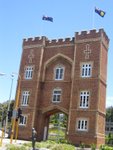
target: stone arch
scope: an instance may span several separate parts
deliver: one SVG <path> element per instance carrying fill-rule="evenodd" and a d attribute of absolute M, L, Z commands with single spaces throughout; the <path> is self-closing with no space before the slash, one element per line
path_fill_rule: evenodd
<path fill-rule="evenodd" d="M 53 105 L 51 106 L 50 106 L 46 108 L 42 109 L 42 114 L 44 114 L 52 111 L 57 112 L 57 110 L 62 112 L 66 114 L 67 116 L 69 114 L 68 110 L 58 105 Z"/>
<path fill-rule="evenodd" d="M 50 116 L 51 116 L 58 113 L 62 113 L 66 115 L 68 118 L 69 114 L 68 110 L 62 107 L 57 105 L 56 107 L 56 105 L 52 106 L 54 105 L 47 107 L 48 108 L 43 108 L 41 112 L 43 113 L 41 113 L 42 115 L 43 121 L 41 127 L 42 127 L 43 135 L 42 133 L 43 137 L 43 138 L 41 139 L 46 140 L 48 139 L 48 137 L 49 124 Z M 67 132 L 68 125 L 67 123 L 66 132 Z M 67 121 L 68 123 L 68 120 Z M 66 139 L 66 136 L 65 137 Z"/>
<path fill-rule="evenodd" d="M 62 57 L 64 59 L 73 66 L 73 60 L 67 56 L 60 53 L 58 53 L 58 54 L 52 57 L 44 63 L 43 77 L 42 80 L 43 82 L 45 79 L 45 75 L 46 69 L 49 65 L 60 57 Z"/>

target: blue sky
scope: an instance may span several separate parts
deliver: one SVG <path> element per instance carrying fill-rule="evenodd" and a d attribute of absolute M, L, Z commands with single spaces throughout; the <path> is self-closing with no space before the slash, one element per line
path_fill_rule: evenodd
<path fill-rule="evenodd" d="M 60 0 L 53 1 L 51 0 L 0 0 L 0 72 L 6 73 L 6 76 L 0 76 L 0 103 L 9 99 L 11 83 L 11 78 L 10 76 L 12 72 L 19 72 L 19 67 L 21 58 L 22 50 L 22 42 L 24 38 L 42 36 L 46 36 L 50 39 L 56 39 L 60 38 L 73 37 L 76 32 L 84 30 L 90 30 L 94 28 L 96 29 L 103 28 L 108 36 L 110 40 L 109 50 L 108 55 L 108 64 L 107 87 L 107 101 L 106 106 L 110 106 L 113 105 L 113 71 L 112 67 L 113 61 L 112 55 L 113 57 L 113 9 L 112 0 L 106 1 L 108 0 Z M 106 15 L 105 14 L 104 19 L 94 12 L 95 6 L 105 11 Z M 11 97 L 13 100 L 15 97 L 16 88 L 17 80 L 17 75 L 15 75 L 14 79 L 12 92 Z M 53 23 L 41 20 L 43 15 L 47 15 L 53 17 L 54 21 Z"/>

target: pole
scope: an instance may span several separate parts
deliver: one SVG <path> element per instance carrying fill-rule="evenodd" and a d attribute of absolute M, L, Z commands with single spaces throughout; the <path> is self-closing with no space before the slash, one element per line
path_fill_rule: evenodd
<path fill-rule="evenodd" d="M 18 78 L 18 83 L 17 94 L 15 104 L 15 108 L 13 109 L 17 111 L 18 107 L 19 100 L 20 90 L 20 83 L 21 79 L 19 75 Z M 11 134 L 10 141 L 11 145 L 13 140 L 15 127 L 16 122 L 16 118 L 12 118 L 12 129 Z"/>
<path fill-rule="evenodd" d="M 93 7 L 93 12 L 92 25 L 92 29 L 94 29 L 95 21 L 95 12 Z"/>
<path fill-rule="evenodd" d="M 2 146 L 3 139 L 4 135 L 4 128 L 2 128 L 2 134 L 0 142 L 0 146 Z M 2 76 L 7 75 L 5 73 L 1 73 L 0 71 L 0 76 Z M 3 118 L 3 106 L 2 108 L 2 120 Z"/>
<path fill-rule="evenodd" d="M 2 145 L 4 134 L 4 128 L 2 128 L 2 134 L 0 144 L 1 147 Z"/>
<path fill-rule="evenodd" d="M 17 120 L 15 124 L 16 125 L 16 129 L 15 132 L 16 130 L 15 135 L 15 143 L 17 140 L 18 134 L 18 130 L 19 120 Z"/>
<path fill-rule="evenodd" d="M 6 118 L 5 129 L 5 134 L 7 129 L 8 123 L 8 112 L 10 109 L 11 98 L 12 92 L 13 83 L 14 75 L 12 73 L 11 78 L 11 84 L 9 97 L 8 107 L 7 112 Z"/>

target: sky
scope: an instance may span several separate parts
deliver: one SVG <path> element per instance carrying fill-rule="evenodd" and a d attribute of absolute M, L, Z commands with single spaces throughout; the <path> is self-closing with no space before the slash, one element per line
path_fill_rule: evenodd
<path fill-rule="evenodd" d="M 58 0 L 54 1 L 50 0 L 0 0 L 0 72 L 5 73 L 5 75 L 0 77 L 0 103 L 1 103 L 10 99 L 15 99 L 16 88 L 17 84 L 18 74 L 19 70 L 22 51 L 22 43 L 24 38 L 46 36 L 50 39 L 57 39 L 61 38 L 74 37 L 75 32 L 84 31 L 88 31 L 93 29 L 97 29 L 103 28 L 108 36 L 110 40 L 108 54 L 108 59 L 107 82 L 107 88 L 106 103 L 106 107 L 113 106 L 113 69 L 111 69 L 113 64 L 113 4 L 112 0 Z M 96 13 L 94 12 L 95 8 L 96 7 L 106 12 L 105 17 L 101 17 Z M 45 21 L 41 19 L 44 14 L 48 16 L 53 17 L 53 22 Z M 16 73 L 13 79 L 11 77 L 12 72 Z M 12 83 L 13 80 L 13 85 Z"/>

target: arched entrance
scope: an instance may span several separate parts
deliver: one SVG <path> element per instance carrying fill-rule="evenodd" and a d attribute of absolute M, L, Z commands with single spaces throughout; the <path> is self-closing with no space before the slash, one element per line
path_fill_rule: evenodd
<path fill-rule="evenodd" d="M 44 115 L 43 113 L 45 119 L 44 120 L 43 136 L 43 140 L 53 140 L 57 141 L 64 140 L 66 139 L 66 135 L 68 123 L 68 113 L 66 112 L 61 111 L 59 108 L 54 108 L 54 109 L 46 111 L 45 113 L 44 111 Z"/>
<path fill-rule="evenodd" d="M 49 140 L 53 140 L 59 142 L 60 141 L 64 141 L 66 138 L 67 124 L 67 115 L 64 115 L 66 114 L 59 112 L 61 113 L 57 113 L 50 116 L 49 121 L 48 137 L 47 139 Z"/>

